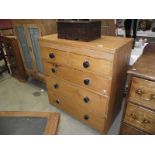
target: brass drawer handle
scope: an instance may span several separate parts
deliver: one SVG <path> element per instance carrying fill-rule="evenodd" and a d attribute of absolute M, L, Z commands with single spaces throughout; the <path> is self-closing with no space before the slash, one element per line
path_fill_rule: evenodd
<path fill-rule="evenodd" d="M 83 119 L 84 117 L 84 120 L 88 120 L 89 118 L 89 116 L 88 115 L 84 115 Z"/>
<path fill-rule="evenodd" d="M 86 104 L 87 103 L 90 101 L 89 96 L 88 98 L 87 96 L 83 98 L 83 100 Z"/>
<path fill-rule="evenodd" d="M 138 89 L 135 91 L 136 93 L 137 94 L 141 97 L 140 98 L 146 101 L 149 101 L 153 98 L 149 97 L 151 98 L 145 98 L 141 96 L 145 93 L 140 89 Z"/>
<path fill-rule="evenodd" d="M 131 113 L 130 115 L 133 120 L 136 120 L 137 118 L 137 116 L 135 114 Z"/>
<path fill-rule="evenodd" d="M 134 92 L 137 92 L 135 93 L 141 96 L 143 93 L 141 89 L 138 89 Z"/>
<path fill-rule="evenodd" d="M 144 124 L 150 124 L 150 121 L 144 118 L 145 119 L 141 122 Z"/>
<path fill-rule="evenodd" d="M 51 59 L 54 59 L 55 57 L 54 53 L 50 53 L 49 56 Z"/>
<path fill-rule="evenodd" d="M 56 82 L 53 86 L 56 90 L 59 86 Z"/>
<path fill-rule="evenodd" d="M 84 81 L 83 81 L 85 85 L 89 85 L 90 84 L 90 80 L 88 79 L 84 79 Z"/>
<path fill-rule="evenodd" d="M 88 61 L 84 61 L 83 63 L 83 67 L 86 68 L 88 68 L 90 65 Z"/>

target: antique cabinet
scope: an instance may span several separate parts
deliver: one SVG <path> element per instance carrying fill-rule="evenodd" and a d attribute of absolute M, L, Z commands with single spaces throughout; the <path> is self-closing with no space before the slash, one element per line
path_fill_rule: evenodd
<path fill-rule="evenodd" d="M 43 69 L 42 60 L 41 60 L 39 44 L 38 39 L 41 35 L 42 36 L 49 34 L 56 33 L 56 21 L 54 20 L 36 20 L 38 19 L 32 20 L 28 20 L 12 20 L 13 25 L 15 34 L 16 34 L 19 45 L 21 50 L 20 50 L 21 52 L 27 74 L 33 78 L 35 78 L 44 81 Z"/>
<path fill-rule="evenodd" d="M 138 60 L 128 71 L 128 73 L 130 77 L 130 88 L 127 100 L 121 127 L 120 134 L 134 135 L 147 134 L 155 134 L 155 60 L 154 62 L 155 54 L 154 50 L 155 48 L 155 44 L 154 47 L 149 53 L 148 51 L 143 53 L 143 54 Z"/>
<path fill-rule="evenodd" d="M 11 75 L 20 80 L 20 81 L 24 81 L 28 78 L 27 77 L 23 63 L 19 48 L 17 41 L 16 36 L 0 36 L 2 43 L 3 41 L 4 48 L 6 53 L 9 66 Z"/>
<path fill-rule="evenodd" d="M 115 117 L 119 111 L 121 104 L 126 72 L 128 66 L 129 60 L 132 44 L 132 39 L 112 37 L 108 36 L 104 36 L 99 39 L 93 41 L 87 42 L 66 40 L 57 38 L 57 34 L 45 36 L 40 38 L 40 42 L 42 59 L 44 64 L 44 71 L 48 93 L 50 103 L 55 106 L 65 111 L 74 117 L 93 128 L 94 128 L 102 133 L 106 133 L 111 125 Z"/>

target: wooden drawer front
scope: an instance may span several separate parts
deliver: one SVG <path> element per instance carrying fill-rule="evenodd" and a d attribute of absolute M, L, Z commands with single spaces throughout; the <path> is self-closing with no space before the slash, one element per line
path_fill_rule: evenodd
<path fill-rule="evenodd" d="M 98 75 L 102 75 L 100 76 L 107 75 L 111 75 L 112 73 L 112 63 L 109 61 L 103 59 L 97 58 L 99 59 L 86 56 L 78 55 L 79 54 L 74 54 L 70 53 L 70 65 L 74 67 L 75 68 L 80 69 L 80 70 L 89 72 L 94 73 Z"/>
<path fill-rule="evenodd" d="M 155 134 L 155 112 L 152 111 L 141 107 L 133 104 L 132 103 L 128 103 L 125 117 L 125 122 L 134 126 L 142 130 L 152 134 Z"/>
<path fill-rule="evenodd" d="M 68 53 L 64 51 L 60 51 L 55 49 L 43 47 L 41 47 L 42 54 L 42 58 L 47 61 L 50 62 L 61 64 L 63 64 L 67 65 L 68 61 Z"/>
<path fill-rule="evenodd" d="M 119 134 L 124 135 L 145 135 L 146 133 L 140 130 L 138 130 L 138 129 L 124 123 L 123 122 L 121 129 L 121 133 Z"/>
<path fill-rule="evenodd" d="M 46 63 L 44 64 L 45 68 L 45 74 L 49 76 L 51 75 L 57 77 L 58 77 L 71 82 L 79 85 L 84 87 L 95 91 L 102 94 L 102 95 L 109 96 L 109 93 L 111 84 L 111 80 L 106 78 L 104 78 L 100 76 L 94 75 L 90 73 L 88 73 L 71 68 L 60 65 L 50 64 L 51 63 Z"/>
<path fill-rule="evenodd" d="M 105 120 L 103 118 L 99 117 L 98 116 L 98 115 L 87 108 L 79 105 L 78 103 L 73 101 L 74 100 L 74 96 L 73 98 L 69 98 L 63 94 L 58 93 L 54 93 L 48 90 L 50 103 L 59 108 L 63 110 L 76 118 L 90 126 L 100 131 L 101 132 L 103 132 L 104 128 L 104 124 Z"/>
<path fill-rule="evenodd" d="M 52 77 L 47 77 L 46 79 L 48 90 L 51 91 L 56 94 L 62 94 L 64 95 L 72 101 L 73 105 L 75 104 L 79 104 L 81 107 L 82 108 L 86 108 L 90 110 L 104 118 L 106 114 L 107 110 L 106 108 L 108 99 L 107 98 L 100 95 L 96 94 L 84 89 L 72 85 L 68 82 L 56 79 Z M 57 87 L 57 88 L 55 87 L 56 85 Z M 75 102 L 77 103 L 74 103 Z"/>
<path fill-rule="evenodd" d="M 155 110 L 155 82 L 150 81 L 134 77 L 133 77 L 130 91 L 129 100 L 134 101 L 132 102 L 137 102 L 137 103 Z"/>

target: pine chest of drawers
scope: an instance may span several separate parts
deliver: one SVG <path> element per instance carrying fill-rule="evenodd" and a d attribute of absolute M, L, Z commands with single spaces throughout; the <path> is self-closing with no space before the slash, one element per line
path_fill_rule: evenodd
<path fill-rule="evenodd" d="M 132 44 L 132 39 L 105 36 L 100 39 L 88 42 L 75 41 L 60 39 L 57 38 L 57 34 L 45 36 L 40 38 L 41 53 L 44 66 L 44 72 L 46 79 L 46 83 L 48 90 L 48 94 L 50 103 L 55 106 L 63 110 L 79 120 L 102 133 L 106 133 L 112 123 L 120 108 L 125 79 L 126 79 L 126 72 L 128 65 Z"/>
<path fill-rule="evenodd" d="M 145 52 L 131 68 L 128 72 L 130 76 L 130 89 L 125 110 L 120 133 L 123 134 L 133 135 L 150 134 L 155 134 L 155 62 L 154 60 L 155 56 L 155 52 Z"/>

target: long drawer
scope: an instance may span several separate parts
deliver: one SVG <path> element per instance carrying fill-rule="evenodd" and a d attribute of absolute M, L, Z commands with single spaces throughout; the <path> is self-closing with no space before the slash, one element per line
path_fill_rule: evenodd
<path fill-rule="evenodd" d="M 141 107 L 131 103 L 128 103 L 126 111 L 125 119 L 124 120 L 125 122 L 134 126 L 142 130 L 151 134 L 155 134 L 155 112 L 152 111 Z"/>
<path fill-rule="evenodd" d="M 145 135 L 146 133 L 138 129 L 126 124 L 127 123 L 123 123 L 121 127 L 121 131 L 120 134 L 123 135 Z"/>
<path fill-rule="evenodd" d="M 130 91 L 129 100 L 133 102 L 135 102 L 146 107 L 150 108 L 155 110 L 155 82 L 150 81 L 134 77 L 133 77 Z"/>
<path fill-rule="evenodd" d="M 57 78 L 51 77 L 46 77 L 46 80 L 48 91 L 52 91 L 54 93 L 52 94 L 57 94 L 66 96 L 69 100 L 71 100 L 73 107 L 75 104 L 79 104 L 81 108 L 84 108 L 95 113 L 99 116 L 105 118 L 107 114 L 107 106 L 108 98 L 102 96 L 91 92 L 91 91 L 86 90 L 71 84 L 69 82 L 61 80 Z M 62 98 L 58 99 L 61 100 L 61 99 Z"/>
<path fill-rule="evenodd" d="M 104 127 L 105 119 L 100 116 L 99 115 L 99 114 L 92 112 L 89 108 L 85 106 L 81 106 L 81 104 L 78 104 L 75 100 L 73 96 L 73 98 L 69 98 L 63 94 L 58 93 L 54 93 L 50 91 L 48 91 L 50 103 L 55 106 L 63 110 L 73 116 L 79 120 L 92 127 L 102 132 L 104 131 Z"/>
<path fill-rule="evenodd" d="M 70 65 L 75 68 L 79 69 L 83 71 L 94 73 L 98 75 L 104 76 L 105 75 L 110 75 L 108 76 L 112 75 L 112 62 L 109 61 L 101 58 L 95 58 L 81 55 L 70 53 L 69 57 Z"/>
<path fill-rule="evenodd" d="M 44 63 L 45 69 L 45 75 L 57 77 L 66 80 L 84 87 L 95 91 L 102 94 L 102 95 L 109 96 L 111 84 L 111 79 L 107 78 L 106 78 L 89 73 L 88 73 L 74 69 L 70 67 L 66 67 L 62 65 L 58 65 L 51 63 Z"/>

